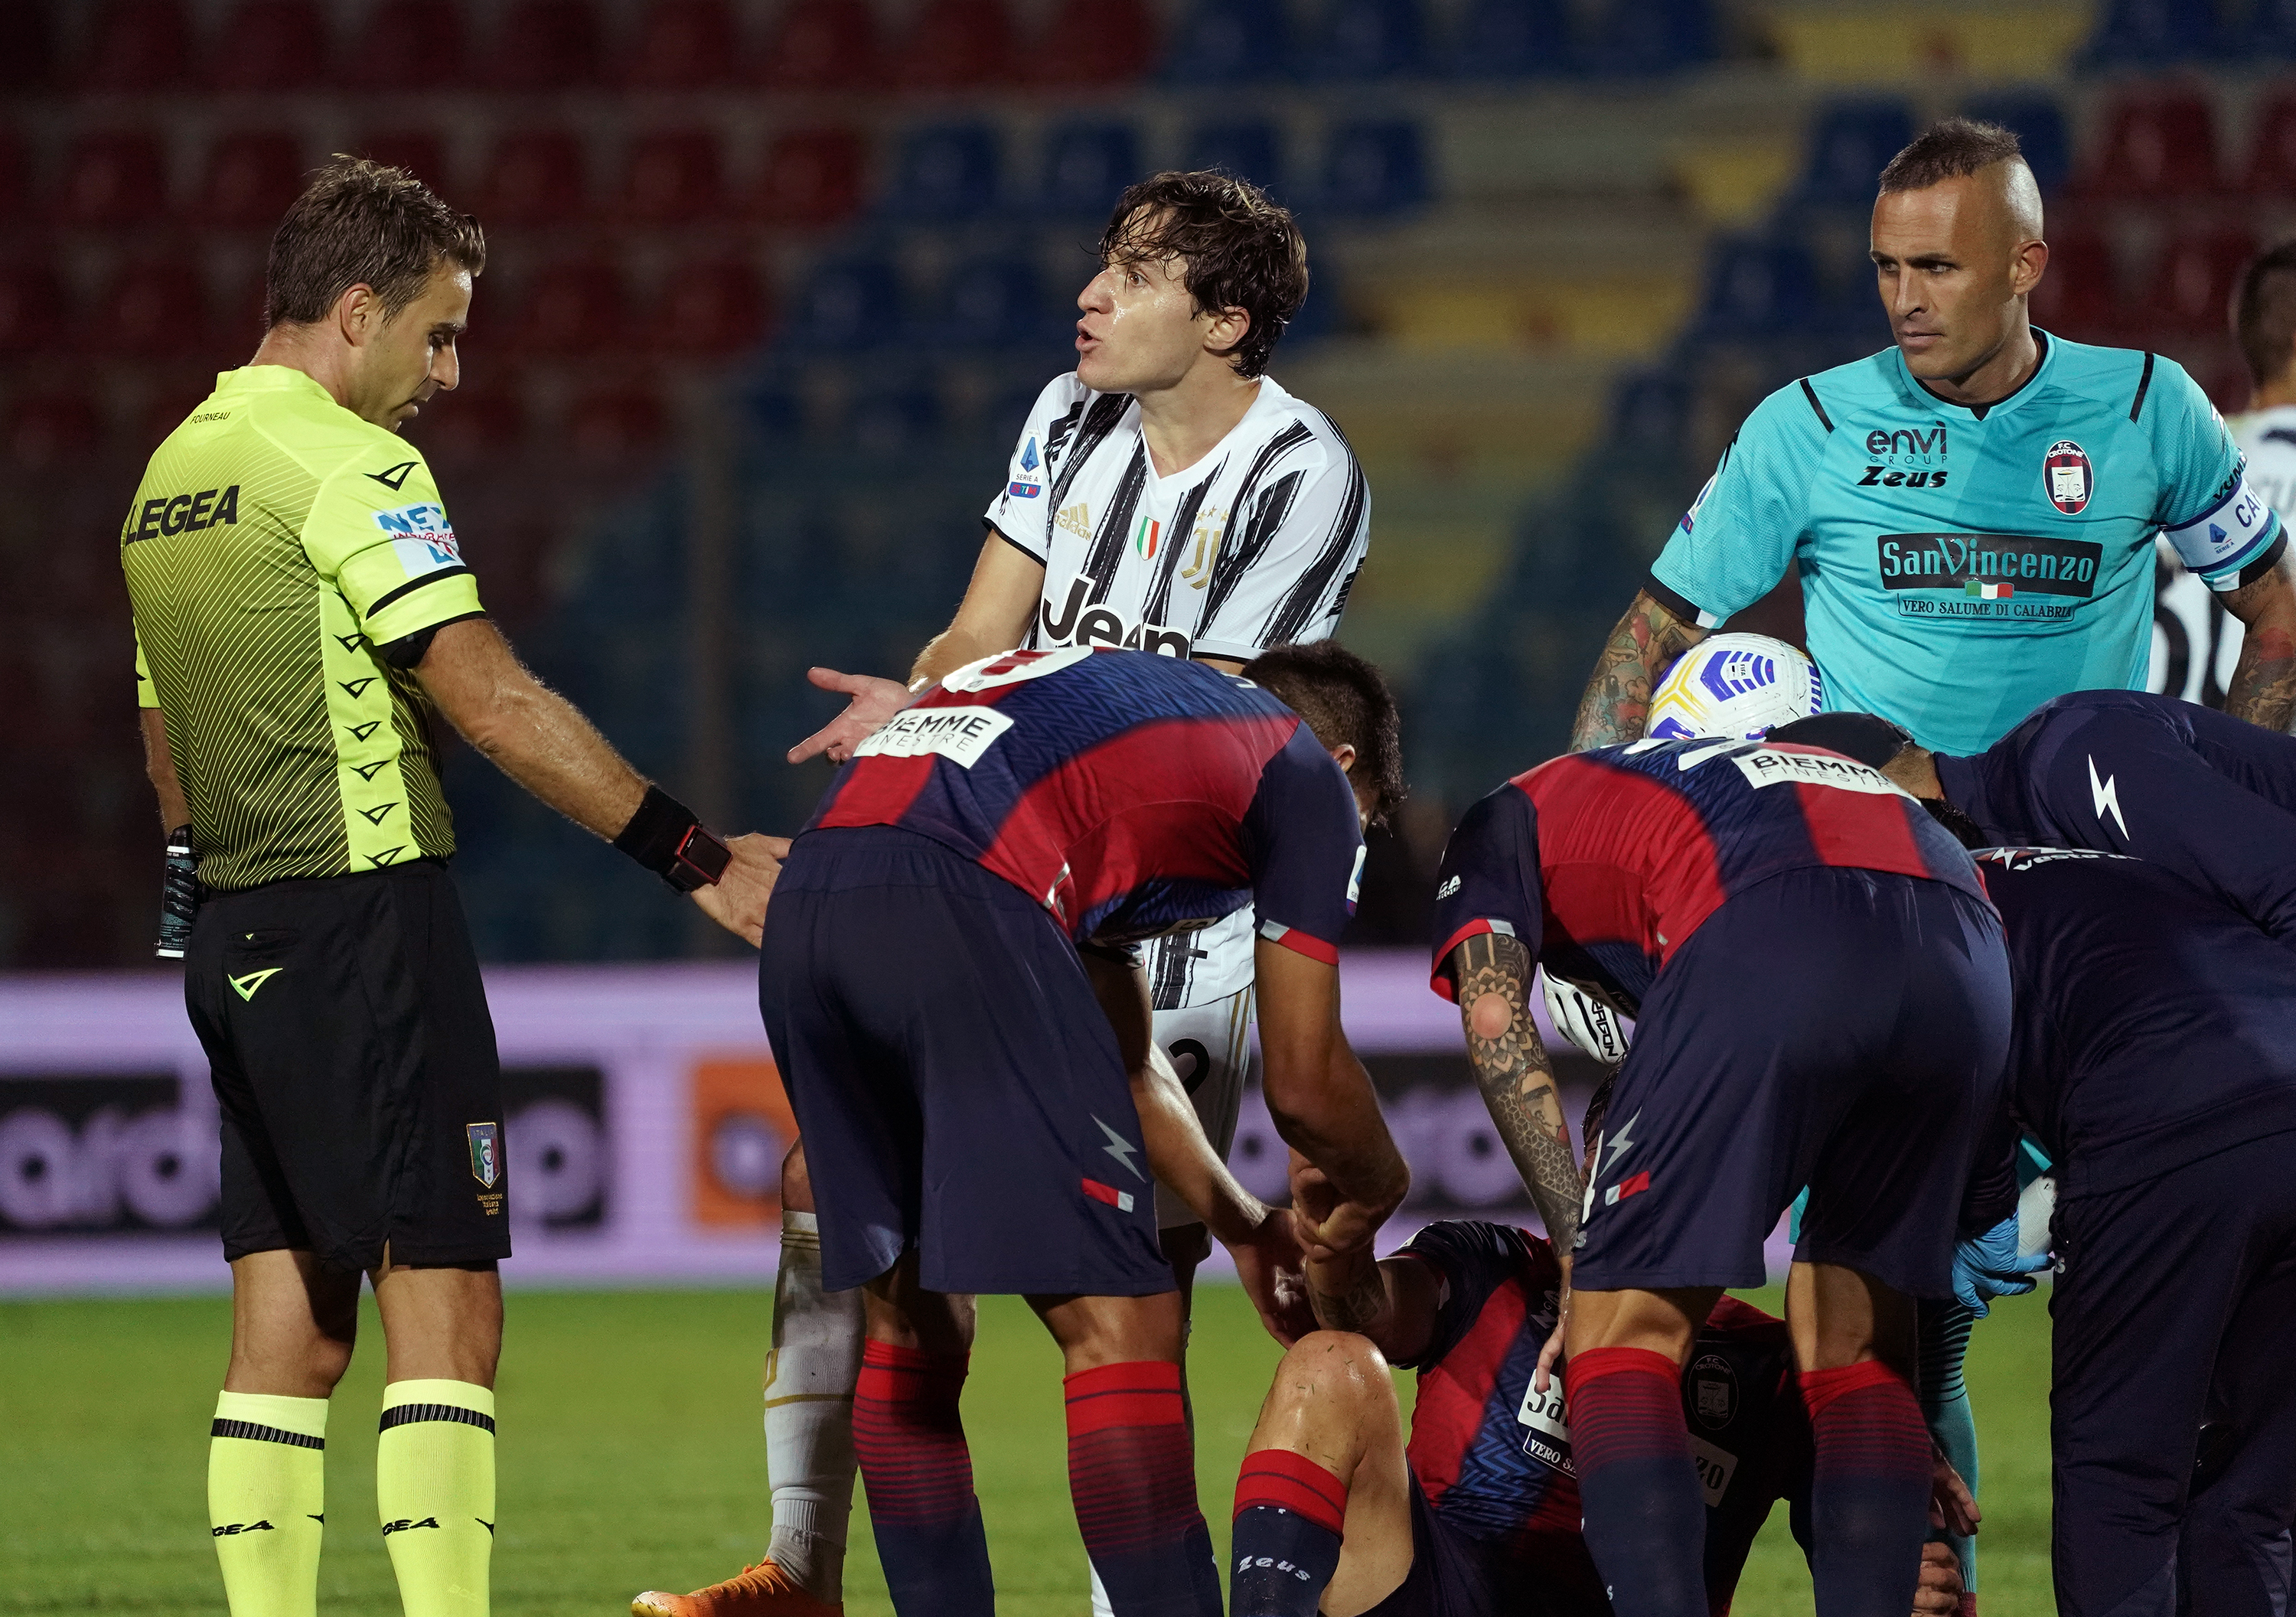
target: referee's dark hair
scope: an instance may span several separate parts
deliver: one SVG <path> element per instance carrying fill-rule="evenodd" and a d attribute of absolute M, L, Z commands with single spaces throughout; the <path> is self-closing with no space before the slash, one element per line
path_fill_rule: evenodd
<path fill-rule="evenodd" d="M 484 233 L 474 217 L 454 210 L 408 170 L 339 153 L 322 168 L 288 210 L 272 241 L 266 267 L 266 324 L 309 324 L 324 319 L 346 291 L 362 283 L 373 289 L 387 318 L 419 297 L 442 259 L 478 276 L 487 259 Z"/>
<path fill-rule="evenodd" d="M 1374 800 L 1373 824 L 1384 824 L 1408 792 L 1402 773 L 1399 709 L 1378 667 L 1332 640 L 1276 646 L 1262 653 L 1242 669 L 1242 677 L 1261 686 L 1300 715 L 1325 749 L 1353 745 L 1357 758 L 1349 773 L 1351 780 L 1370 785 Z"/>
<path fill-rule="evenodd" d="M 1305 300 L 1309 283 L 1305 240 L 1292 215 L 1251 182 L 1215 170 L 1162 172 L 1131 185 L 1119 196 L 1098 245 L 1103 263 L 1182 259 L 1185 283 L 1199 313 L 1240 308 L 1249 316 L 1249 331 L 1226 354 L 1244 379 L 1261 375 L 1283 330 Z"/>
<path fill-rule="evenodd" d="M 2000 162 L 2023 161 L 2019 135 L 2003 126 L 1956 116 L 1931 125 L 1893 157 L 1879 176 L 1879 192 L 1885 193 L 1926 189 L 1950 178 L 1971 176 Z"/>
<path fill-rule="evenodd" d="M 2238 283 L 2232 314 L 2234 332 L 2253 384 L 2260 390 L 2286 373 L 2296 353 L 2296 238 L 2270 247 L 2245 267 Z"/>

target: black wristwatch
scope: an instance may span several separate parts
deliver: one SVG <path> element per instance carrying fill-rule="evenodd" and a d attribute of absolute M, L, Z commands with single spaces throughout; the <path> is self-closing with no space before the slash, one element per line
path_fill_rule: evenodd
<path fill-rule="evenodd" d="M 657 787 L 650 785 L 636 813 L 613 841 L 613 846 L 664 879 L 675 890 L 684 894 L 718 882 L 732 861 L 731 849 L 682 804 Z"/>

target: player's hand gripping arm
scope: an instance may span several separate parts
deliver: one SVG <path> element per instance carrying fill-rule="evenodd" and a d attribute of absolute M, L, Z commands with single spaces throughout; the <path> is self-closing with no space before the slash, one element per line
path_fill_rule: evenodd
<path fill-rule="evenodd" d="M 2226 712 L 2277 733 L 2286 734 L 2296 713 L 2296 561 L 2285 551 L 2268 573 L 2223 596 L 2226 609 L 2244 625 L 2245 634 L 2226 700 Z"/>
<path fill-rule="evenodd" d="M 1308 1295 L 1316 1322 L 1322 1328 L 1363 1334 L 1391 1361 L 1409 1363 L 1423 1355 L 1433 1335 L 1441 1301 L 1436 1280 L 1425 1263 L 1406 1255 L 1377 1261 L 1367 1247 L 1340 1257 L 1308 1261 L 1306 1273 Z M 1290 1161 L 1294 1217 L 1310 1224 L 1327 1220 L 1339 1200 L 1327 1178 L 1294 1151 Z"/>
<path fill-rule="evenodd" d="M 546 687 L 521 664 L 491 620 L 472 619 L 441 626 L 414 673 L 443 715 L 470 743 L 533 795 L 603 839 L 615 840 L 628 827 L 647 796 L 648 784 L 569 702 Z M 711 918 L 754 945 L 760 942 L 763 917 L 788 841 L 754 833 L 726 840 L 732 858 L 716 883 L 697 887 L 690 895 Z"/>
<path fill-rule="evenodd" d="M 1042 592 L 1045 567 L 993 530 L 988 535 L 964 596 L 949 628 L 927 643 L 913 665 L 908 684 L 821 668 L 809 669 L 808 677 L 816 687 L 849 695 L 851 702 L 832 722 L 790 750 L 787 761 L 796 765 L 824 751 L 833 762 L 844 763 L 857 746 L 902 707 L 915 690 L 980 659 L 1018 647 L 1026 636 Z"/>
<path fill-rule="evenodd" d="M 1642 737 L 1652 693 L 1666 667 L 1705 636 L 1708 632 L 1680 619 L 1645 591 L 1639 591 L 1605 644 L 1584 692 L 1572 728 L 1569 749 L 1574 751 L 1635 741 Z"/>

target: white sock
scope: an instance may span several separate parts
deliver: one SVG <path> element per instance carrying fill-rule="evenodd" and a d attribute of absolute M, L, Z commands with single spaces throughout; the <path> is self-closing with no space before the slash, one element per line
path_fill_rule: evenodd
<path fill-rule="evenodd" d="M 1095 1617 L 1114 1617 L 1112 1605 L 1096 1568 L 1087 1562 L 1090 1577 L 1091 1608 Z"/>
<path fill-rule="evenodd" d="M 764 1425 L 770 1476 L 773 1521 L 768 1555 L 815 1598 L 832 1604 L 841 1600 L 841 1577 L 857 1465 L 851 1414 L 865 1334 L 862 1291 L 824 1293 L 817 1216 L 784 1211 L 770 1355 L 766 1364 Z"/>

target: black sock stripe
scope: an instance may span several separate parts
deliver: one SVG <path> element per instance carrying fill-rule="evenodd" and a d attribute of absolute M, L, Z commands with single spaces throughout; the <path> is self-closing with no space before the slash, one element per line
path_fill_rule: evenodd
<path fill-rule="evenodd" d="M 434 1403 L 417 1403 L 395 1406 L 382 1412 L 378 1432 L 387 1432 L 398 1426 L 420 1422 L 453 1422 L 476 1426 L 491 1434 L 496 1430 L 494 1417 L 477 1411 L 452 1405 Z"/>
<path fill-rule="evenodd" d="M 323 1450 L 325 1446 L 324 1439 L 247 1421 L 218 1417 L 214 1420 L 211 1428 L 211 1437 L 275 1442 L 295 1447 Z"/>

